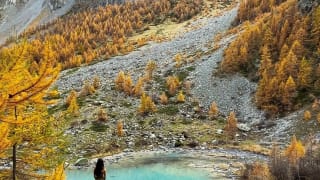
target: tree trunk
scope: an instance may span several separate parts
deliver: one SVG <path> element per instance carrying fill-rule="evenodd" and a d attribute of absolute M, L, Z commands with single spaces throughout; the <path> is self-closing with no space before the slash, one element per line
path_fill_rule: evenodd
<path fill-rule="evenodd" d="M 12 150 L 13 155 L 12 162 L 13 160 L 12 178 L 14 180 L 16 180 L 16 150 L 17 144 L 14 144 L 13 147 L 13 152 Z"/>
<path fill-rule="evenodd" d="M 18 144 L 14 143 L 12 153 L 13 154 L 12 159 L 13 163 L 12 172 L 12 179 L 15 180 L 16 180 L 16 153 L 17 145 Z M 15 120 L 17 120 L 17 108 L 15 105 Z"/>

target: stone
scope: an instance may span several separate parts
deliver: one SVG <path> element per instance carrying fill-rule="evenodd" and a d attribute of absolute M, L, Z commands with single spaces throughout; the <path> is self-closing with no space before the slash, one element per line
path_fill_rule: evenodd
<path fill-rule="evenodd" d="M 247 124 L 243 123 L 238 123 L 237 126 L 238 129 L 245 132 L 249 132 L 251 129 Z"/>
<path fill-rule="evenodd" d="M 79 158 L 75 163 L 74 165 L 77 166 L 87 166 L 89 164 L 89 160 L 86 158 Z"/>
<path fill-rule="evenodd" d="M 223 130 L 221 129 L 217 129 L 216 132 L 216 134 L 222 135 L 223 134 Z"/>

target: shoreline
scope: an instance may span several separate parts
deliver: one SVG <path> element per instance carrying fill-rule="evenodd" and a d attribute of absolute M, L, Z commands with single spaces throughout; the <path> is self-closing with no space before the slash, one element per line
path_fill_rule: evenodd
<path fill-rule="evenodd" d="M 244 168 L 245 167 L 245 163 L 257 161 L 268 161 L 268 157 L 264 155 L 253 153 L 251 152 L 233 149 L 215 148 L 217 149 L 198 149 L 185 149 L 183 148 L 163 149 L 157 148 L 159 149 L 147 150 L 123 152 L 109 156 L 103 157 L 102 158 L 104 161 L 106 167 L 121 168 L 128 168 L 148 165 L 160 163 L 179 163 L 179 167 L 201 170 L 208 174 L 209 177 L 224 177 L 226 178 L 237 177 Z M 67 170 L 88 170 L 93 169 L 98 158 L 88 159 L 88 166 L 78 166 L 72 165 L 68 166 Z"/>

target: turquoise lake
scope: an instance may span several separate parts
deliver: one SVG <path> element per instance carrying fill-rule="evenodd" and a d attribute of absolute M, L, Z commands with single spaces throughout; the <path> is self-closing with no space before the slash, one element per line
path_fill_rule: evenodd
<path fill-rule="evenodd" d="M 188 167 L 188 164 L 192 163 L 193 160 L 180 159 L 176 157 L 172 157 L 156 158 L 143 158 L 143 160 L 135 160 L 128 163 L 122 164 L 115 163 L 113 164 L 107 165 L 107 180 L 169 180 L 207 180 L 211 179 L 208 172 L 203 170 L 203 169 Z M 93 180 L 93 167 L 92 169 L 72 170 L 67 170 L 67 180 Z"/>

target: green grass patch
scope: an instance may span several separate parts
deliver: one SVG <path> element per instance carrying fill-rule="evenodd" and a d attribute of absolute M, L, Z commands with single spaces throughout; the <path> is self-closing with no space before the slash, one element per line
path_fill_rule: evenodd
<path fill-rule="evenodd" d="M 174 105 L 170 105 L 163 107 L 158 110 L 157 112 L 161 114 L 174 115 L 176 115 L 179 111 L 178 107 Z"/>
<path fill-rule="evenodd" d="M 57 112 L 62 111 L 64 111 L 68 108 L 64 105 L 56 105 L 48 108 L 48 113 L 51 115 Z"/>
<path fill-rule="evenodd" d="M 78 68 L 80 67 L 76 67 L 76 68 L 71 69 L 65 73 L 67 74 L 65 75 L 69 75 L 72 74 L 80 69 Z"/>
<path fill-rule="evenodd" d="M 195 66 L 190 66 L 185 69 L 189 71 L 190 71 L 190 72 L 195 70 L 196 69 Z"/>
<path fill-rule="evenodd" d="M 97 122 L 93 122 L 91 128 L 90 126 L 90 130 L 97 132 L 105 132 L 109 127 L 110 126 Z"/>
<path fill-rule="evenodd" d="M 123 107 L 127 107 L 127 108 L 132 106 L 133 105 L 129 102 L 124 100 L 124 101 L 121 102 L 121 106 Z"/>

